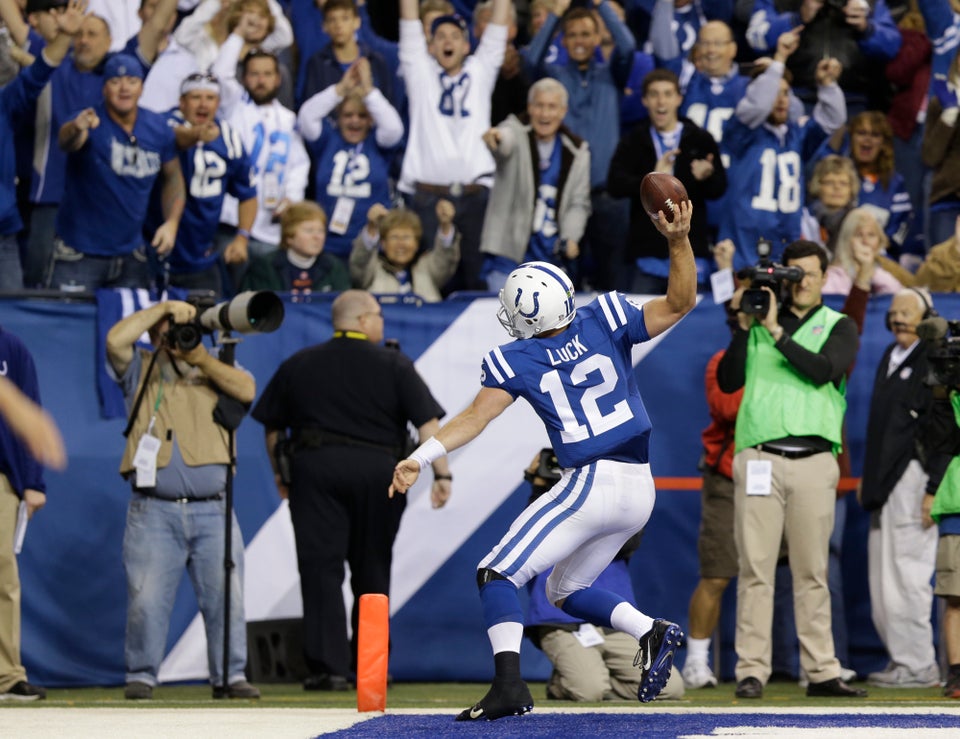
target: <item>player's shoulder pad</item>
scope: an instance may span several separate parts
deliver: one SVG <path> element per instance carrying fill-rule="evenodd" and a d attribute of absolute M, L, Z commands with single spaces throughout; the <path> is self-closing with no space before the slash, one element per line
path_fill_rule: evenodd
<path fill-rule="evenodd" d="M 601 321 L 605 322 L 610 331 L 614 332 L 628 325 L 630 314 L 641 309 L 631 302 L 621 293 L 613 291 L 600 294 L 588 308 L 593 307 Z"/>
<path fill-rule="evenodd" d="M 515 344 L 508 344 L 504 346 L 498 346 L 491 350 L 484 356 L 482 364 L 485 373 L 487 372 L 492 375 L 496 382 L 501 386 L 516 376 L 516 372 L 507 355 L 510 353 L 510 348 Z M 503 349 L 507 349 L 506 355 Z"/>

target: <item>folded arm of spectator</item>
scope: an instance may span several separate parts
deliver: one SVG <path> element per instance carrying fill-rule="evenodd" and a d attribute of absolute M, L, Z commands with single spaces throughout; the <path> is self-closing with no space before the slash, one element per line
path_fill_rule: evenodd
<path fill-rule="evenodd" d="M 275 22 L 274 30 L 264 39 L 262 46 L 264 49 L 276 52 L 285 50 L 293 44 L 294 40 L 294 36 L 291 24 L 281 5 L 275 0 L 267 0 Z"/>
<path fill-rule="evenodd" d="M 206 26 L 221 10 L 223 3 L 219 0 L 205 0 L 180 22 L 174 33 L 175 40 L 182 46 L 188 49 L 193 49 L 205 41 L 208 34 Z"/>

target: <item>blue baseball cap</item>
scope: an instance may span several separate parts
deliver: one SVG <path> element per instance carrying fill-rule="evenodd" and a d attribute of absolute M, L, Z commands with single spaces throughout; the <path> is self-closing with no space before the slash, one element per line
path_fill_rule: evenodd
<path fill-rule="evenodd" d="M 463 32 L 466 34 L 468 29 L 466 20 L 460 14 L 449 14 L 438 17 L 434 19 L 431 25 L 431 35 L 435 35 L 438 28 L 442 25 L 447 23 L 455 25 Z"/>
<path fill-rule="evenodd" d="M 134 57 L 128 54 L 118 53 L 109 57 L 104 67 L 103 79 L 106 81 L 118 77 L 135 77 L 141 80 L 145 77 L 143 68 L 140 62 Z"/>

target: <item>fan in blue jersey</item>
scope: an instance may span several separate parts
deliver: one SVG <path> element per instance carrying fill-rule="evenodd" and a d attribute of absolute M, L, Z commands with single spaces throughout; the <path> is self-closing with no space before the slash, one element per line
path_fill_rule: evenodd
<path fill-rule="evenodd" d="M 222 290 L 217 248 L 214 242 L 225 196 L 229 194 L 238 199 L 238 225 L 235 238 L 246 246 L 257 211 L 257 192 L 251 180 L 251 165 L 238 132 L 227 123 L 216 119 L 220 92 L 219 83 L 215 76 L 205 73 L 190 74 L 182 83 L 179 109 L 169 115 L 168 124 L 174 128 L 181 151 L 179 156 L 187 191 L 187 200 L 174 248 L 167 257 L 168 284 L 182 288 L 210 290 L 219 296 Z"/>
<path fill-rule="evenodd" d="M 529 262 L 512 271 L 500 293 L 499 321 L 516 341 L 494 348 L 482 362 L 482 386 L 473 403 L 396 466 L 390 493 L 406 492 L 426 465 L 475 438 L 520 396 L 529 402 L 543 422 L 563 472 L 559 481 L 516 519 L 505 536 L 478 565 L 477 582 L 495 662 L 494 684 L 484 698 L 458 716 L 458 720 L 495 719 L 532 710 L 533 701 L 520 673 L 520 649 L 523 633 L 523 616 L 517 591 L 539 573 L 555 565 L 546 585 L 548 600 L 575 618 L 631 634 L 639 640 L 639 701 L 652 701 L 664 686 L 683 635 L 678 625 L 643 614 L 621 596 L 591 585 L 629 538 L 647 524 L 656 495 L 647 455 L 651 425 L 640 396 L 630 359 L 633 346 L 665 332 L 693 308 L 696 298 L 696 268 L 688 235 L 694 206 L 687 200 L 670 223 L 661 211 L 656 218 L 657 229 L 668 239 L 671 267 L 667 294 L 638 307 L 616 292 L 602 294 L 585 307 L 575 308 L 573 285 L 559 267 L 543 262 Z"/>
<path fill-rule="evenodd" d="M 56 222 L 57 235 L 46 284 L 65 291 L 93 291 L 101 287 L 147 287 L 146 253 L 141 233 L 154 183 L 162 179 L 163 222 L 156 230 L 151 244 L 161 256 L 172 250 L 185 203 L 183 178 L 177 154 L 175 137 L 162 116 L 138 107 L 144 73 L 139 61 L 126 54 L 110 57 L 104 69 L 103 103 L 82 110 L 60 128 L 59 146 L 68 152 L 64 194 Z"/>
<path fill-rule="evenodd" d="M 312 147 L 317 201 L 330 217 L 325 250 L 345 262 L 349 259 L 352 242 L 366 224 L 366 214 L 375 203 L 390 207 L 389 168 L 390 150 L 401 141 L 404 129 L 400 116 L 379 89 L 374 87 L 370 63 L 362 57 L 350 65 L 338 83 L 330 86 L 306 100 L 299 111 L 297 121 L 302 136 Z M 335 110 L 337 115 L 335 124 L 329 117 Z"/>
<path fill-rule="evenodd" d="M 760 237 L 769 240 L 773 247 L 772 258 L 777 260 L 785 245 L 800 236 L 804 193 L 804 159 L 810 157 L 820 143 L 843 124 L 846 117 L 846 108 L 842 91 L 836 82 L 842 69 L 836 59 L 821 59 L 817 66 L 819 100 L 809 120 L 802 126 L 790 119 L 790 93 L 789 74 L 783 65 L 799 44 L 799 27 L 781 35 L 773 61 L 748 86 L 744 97 L 736 107 L 734 116 L 725 123 L 723 137 L 724 148 L 731 158 L 725 209 L 720 219 L 718 239 L 732 239 L 737 248 L 734 266 L 738 269 L 755 264 L 758 258 L 756 245 Z"/>

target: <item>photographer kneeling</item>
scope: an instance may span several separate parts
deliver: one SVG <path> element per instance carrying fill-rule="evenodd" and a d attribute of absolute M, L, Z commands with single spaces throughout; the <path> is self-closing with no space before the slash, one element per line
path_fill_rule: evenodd
<path fill-rule="evenodd" d="M 164 653 L 171 610 L 184 567 L 188 570 L 203 616 L 208 646 L 208 662 L 214 698 L 259 698 L 259 691 L 243 678 L 247 658 L 243 595 L 243 544 L 237 520 L 233 518 L 230 617 L 230 657 L 226 691 L 222 686 L 223 647 L 225 490 L 230 453 L 228 431 L 213 420 L 220 394 L 246 405 L 254 401 L 255 381 L 247 372 L 219 361 L 200 343 L 187 350 L 172 339 L 171 325 L 194 328 L 197 309 L 187 302 L 168 301 L 133 314 L 114 325 L 107 335 L 106 348 L 110 365 L 124 393 L 132 417 L 120 471 L 133 487 L 123 544 L 123 561 L 129 586 L 125 650 L 127 699 L 150 699 Z M 156 355 L 134 345 L 147 331 Z"/>
<path fill-rule="evenodd" d="M 831 613 L 827 574 L 829 542 L 832 530 L 839 470 L 836 458 L 841 446 L 841 430 L 846 404 L 844 396 L 845 374 L 859 348 L 855 321 L 823 305 L 821 295 L 828 263 L 826 252 L 812 241 L 794 241 L 783 251 L 784 266 L 800 268 L 796 281 L 774 283 L 784 300 L 767 283 L 761 288 L 768 301 L 750 301 L 751 313 L 742 311 L 743 289 L 737 290 L 730 305 L 737 310 L 738 326 L 718 369 L 719 386 L 726 393 L 745 387 L 735 431 L 734 485 L 735 489 L 735 535 L 739 564 L 736 635 L 738 698 L 760 698 L 771 671 L 771 635 L 775 571 L 782 537 L 787 539 L 802 668 L 809 677 L 808 696 L 862 697 L 867 694 L 842 682 L 831 630 Z"/>

